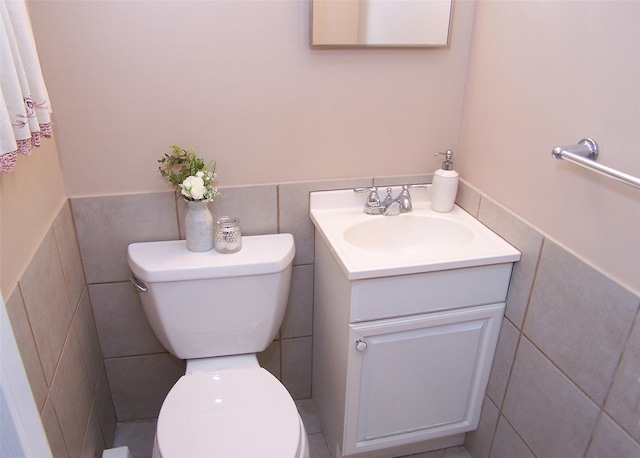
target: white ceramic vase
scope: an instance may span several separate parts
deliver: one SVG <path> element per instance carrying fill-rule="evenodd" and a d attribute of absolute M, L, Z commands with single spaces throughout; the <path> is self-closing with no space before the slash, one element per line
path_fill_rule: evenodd
<path fill-rule="evenodd" d="M 203 252 L 213 249 L 214 229 L 214 222 L 213 217 L 208 207 L 208 202 L 199 202 L 189 201 L 187 204 L 187 209 L 185 217 L 185 224 L 186 242 L 188 250 L 195 252 Z"/>

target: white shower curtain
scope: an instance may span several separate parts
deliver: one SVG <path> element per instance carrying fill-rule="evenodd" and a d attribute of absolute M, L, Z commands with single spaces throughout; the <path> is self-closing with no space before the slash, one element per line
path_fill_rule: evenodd
<path fill-rule="evenodd" d="M 51 137 L 51 108 L 38 57 L 32 30 L 24 0 L 2 0 L 0 4 L 0 90 L 2 97 L 0 108 L 0 172 L 11 172 L 15 166 L 18 154 L 30 155 L 33 146 L 39 146 L 41 137 Z"/>

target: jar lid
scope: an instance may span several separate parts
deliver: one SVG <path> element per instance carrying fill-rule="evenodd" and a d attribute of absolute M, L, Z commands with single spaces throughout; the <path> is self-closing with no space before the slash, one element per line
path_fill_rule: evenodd
<path fill-rule="evenodd" d="M 230 217 L 226 216 L 217 220 L 217 224 L 220 229 L 225 232 L 231 232 L 239 227 L 239 218 L 235 217 Z"/>

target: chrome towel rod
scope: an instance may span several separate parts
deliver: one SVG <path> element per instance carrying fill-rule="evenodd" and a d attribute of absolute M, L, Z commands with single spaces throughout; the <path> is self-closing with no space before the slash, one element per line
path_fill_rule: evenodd
<path fill-rule="evenodd" d="M 599 152 L 599 148 L 596 141 L 590 138 L 583 138 L 577 145 L 559 146 L 553 149 L 552 154 L 556 159 L 563 159 L 594 171 L 622 182 L 635 188 L 640 189 L 640 178 L 625 173 L 596 162 Z"/>

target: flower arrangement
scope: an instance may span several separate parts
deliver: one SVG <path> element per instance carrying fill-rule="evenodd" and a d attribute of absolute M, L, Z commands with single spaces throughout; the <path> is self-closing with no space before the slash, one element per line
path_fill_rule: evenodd
<path fill-rule="evenodd" d="M 216 177 L 215 168 L 215 162 L 211 162 L 207 164 L 201 159 L 197 157 L 190 144 L 188 151 L 177 145 L 171 145 L 172 153 L 163 155 L 165 156 L 157 161 L 160 163 L 159 168 L 160 173 L 172 186 L 177 191 L 188 201 L 205 202 L 210 201 L 220 193 L 213 187 L 213 183 Z"/>

